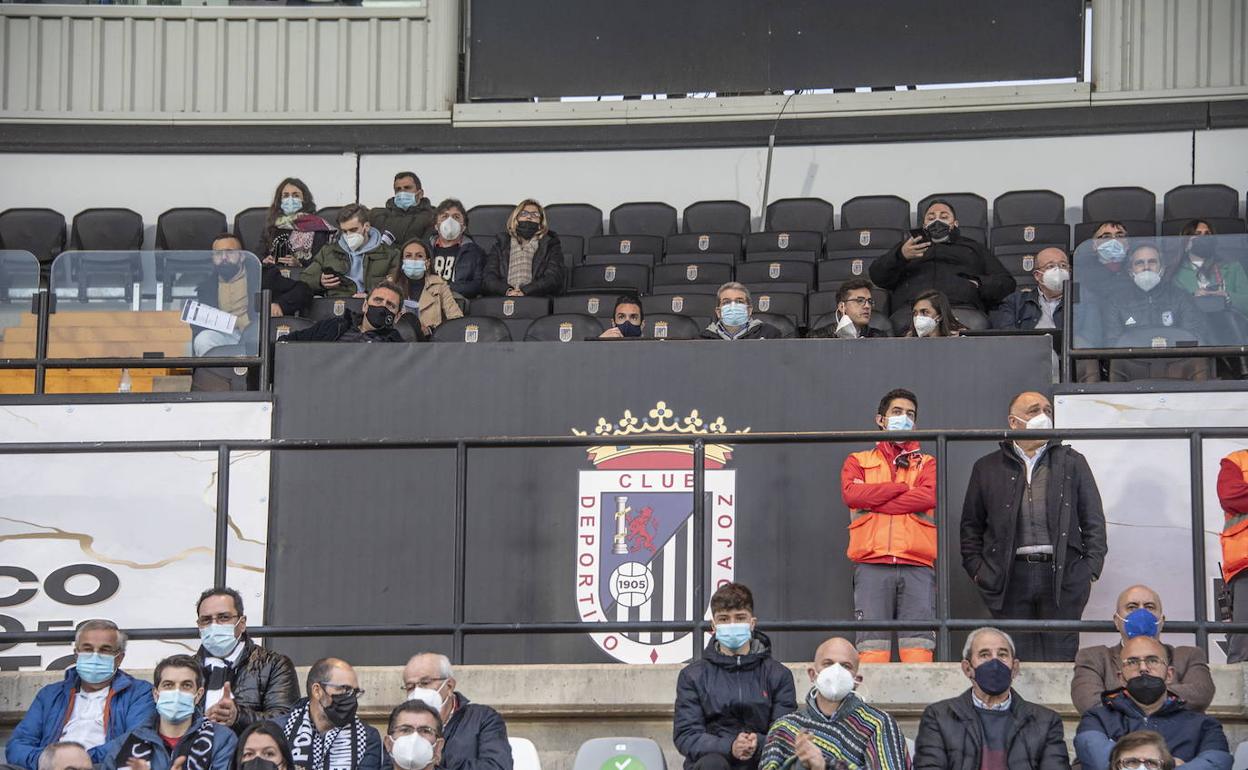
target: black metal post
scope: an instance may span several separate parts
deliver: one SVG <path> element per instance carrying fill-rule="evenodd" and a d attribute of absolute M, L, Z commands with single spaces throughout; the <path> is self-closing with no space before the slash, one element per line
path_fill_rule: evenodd
<path fill-rule="evenodd" d="M 225 586 L 228 557 L 227 551 L 229 516 L 228 504 L 229 491 L 230 450 L 228 445 L 223 444 L 218 448 L 217 463 L 217 494 L 215 528 L 215 545 L 213 557 L 214 571 L 214 586 Z"/>
<path fill-rule="evenodd" d="M 261 297 L 259 341 L 261 348 L 258 352 L 261 357 L 258 378 L 260 391 L 270 391 L 272 387 L 271 376 L 272 369 L 271 364 L 274 346 L 271 337 L 271 314 L 272 294 L 270 289 L 261 291 Z"/>
<path fill-rule="evenodd" d="M 466 495 L 467 449 L 465 442 L 459 441 L 456 447 L 456 475 L 454 537 L 454 559 L 452 623 L 454 628 L 452 658 L 453 664 L 461 664 L 464 660 L 465 637 L 462 626 L 465 620 L 466 558 L 467 545 L 466 540 Z"/>
<path fill-rule="evenodd" d="M 937 438 L 936 447 L 937 498 L 936 509 L 936 517 L 939 545 L 936 562 L 937 577 L 937 618 L 942 622 L 937 632 L 935 658 L 938 661 L 950 660 L 950 631 L 946 622 L 950 617 L 950 561 L 951 555 L 948 546 L 951 542 L 950 531 L 952 512 L 948 510 L 948 493 L 947 488 L 948 466 L 947 438 L 943 434 Z"/>
<path fill-rule="evenodd" d="M 1190 444 L 1191 508 L 1192 564 L 1194 612 L 1193 618 L 1197 625 L 1196 636 L 1196 645 L 1208 653 L 1208 614 L 1207 609 L 1204 508 L 1203 503 L 1203 454 L 1202 437 L 1200 431 L 1196 431 L 1191 434 Z"/>
<path fill-rule="evenodd" d="M 701 629 L 702 615 L 706 606 L 706 578 L 708 570 L 705 542 L 706 534 L 705 479 L 705 443 L 701 437 L 693 441 L 693 498 L 693 559 L 694 563 L 693 596 L 694 616 L 691 620 L 692 642 L 692 650 L 695 658 L 700 647 L 700 639 L 698 633 Z"/>
<path fill-rule="evenodd" d="M 41 395 L 45 393 L 47 368 L 46 364 L 50 322 L 51 296 L 49 290 L 41 289 L 36 296 L 37 329 L 36 334 L 36 357 L 34 395 Z"/>
<path fill-rule="evenodd" d="M 1063 285 L 1062 302 L 1062 315 L 1061 352 L 1059 364 L 1060 378 L 1061 382 L 1068 383 L 1073 381 L 1071 353 L 1073 345 L 1074 325 L 1073 314 L 1073 300 L 1076 292 L 1071 279 Z"/>

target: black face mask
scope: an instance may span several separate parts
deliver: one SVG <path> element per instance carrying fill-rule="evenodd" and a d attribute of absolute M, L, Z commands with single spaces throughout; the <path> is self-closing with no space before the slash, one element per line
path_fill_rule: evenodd
<path fill-rule="evenodd" d="M 378 305 L 369 305 L 365 312 L 365 316 L 371 326 L 375 329 L 385 329 L 390 327 L 394 324 L 395 318 L 394 314 L 385 307 Z"/>
<path fill-rule="evenodd" d="M 216 265 L 215 270 L 219 279 L 225 281 L 231 280 L 239 273 L 242 268 L 242 264 L 226 261 Z"/>
<path fill-rule="evenodd" d="M 1147 673 L 1141 673 L 1126 682 L 1126 688 L 1129 695 L 1138 703 L 1146 705 L 1155 703 L 1165 695 L 1167 687 L 1164 679 Z"/>
<path fill-rule="evenodd" d="M 539 223 L 531 221 L 522 221 L 517 224 L 515 229 L 518 237 L 524 240 L 530 240 L 535 236 L 540 228 Z"/>
<path fill-rule="evenodd" d="M 1214 257 L 1217 252 L 1217 243 L 1214 237 L 1205 235 L 1192 238 L 1189 245 L 1189 253 L 1193 256 L 1199 259 L 1209 259 Z"/>
<path fill-rule="evenodd" d="M 622 337 L 629 338 L 636 338 L 641 336 L 642 332 L 642 326 L 625 321 L 616 325 L 620 332 Z"/>
<path fill-rule="evenodd" d="M 937 219 L 928 224 L 924 228 L 933 242 L 939 243 L 946 242 L 951 239 L 956 229 L 942 220 Z"/>
<path fill-rule="evenodd" d="M 240 770 L 278 770 L 279 765 L 261 757 L 257 756 L 244 762 L 240 766 Z"/>
<path fill-rule="evenodd" d="M 331 703 L 327 706 L 322 706 L 327 718 L 334 727 L 342 727 L 348 724 L 355 718 L 358 707 L 358 696 L 352 692 L 331 696 Z"/>

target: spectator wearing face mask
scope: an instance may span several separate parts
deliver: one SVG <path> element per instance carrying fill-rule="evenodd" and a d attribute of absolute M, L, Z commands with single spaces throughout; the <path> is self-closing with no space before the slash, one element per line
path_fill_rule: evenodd
<path fill-rule="evenodd" d="M 196 288 L 196 298 L 198 302 L 234 316 L 236 324 L 231 332 L 192 325 L 192 347 L 195 357 L 209 355 L 214 348 L 238 344 L 246 338 L 253 350 L 257 342 L 258 324 L 253 296 L 257 290 L 257 277 L 254 266 L 249 274 L 240 239 L 232 233 L 224 233 L 214 238 L 212 258 L 214 273 Z M 304 299 L 310 299 L 311 295 L 304 284 L 284 279 L 289 284 L 296 286 L 295 292 Z M 273 299 L 291 299 L 285 295 Z"/>
<path fill-rule="evenodd" d="M 1155 731 L 1147 730 L 1140 730 L 1128 734 L 1116 741 L 1110 756 L 1109 767 L 1113 770 L 1174 770 L 1176 763 L 1169 751 L 1163 737 Z"/>
<path fill-rule="evenodd" d="M 384 740 L 387 755 L 391 758 L 393 770 L 432 770 L 436 767 L 447 767 L 442 764 L 444 750 L 443 723 L 438 710 L 419 700 L 409 700 L 394 708 L 389 717 L 387 734 Z"/>
<path fill-rule="evenodd" d="M 1090 290 L 1099 296 L 1109 292 L 1127 272 L 1124 268 L 1126 258 L 1128 233 L 1124 225 L 1117 221 L 1106 221 L 1098 226 L 1093 235 L 1096 258 L 1094 264 L 1089 263 L 1086 269 L 1081 269 L 1079 280 L 1081 290 Z"/>
<path fill-rule="evenodd" d="M 625 294 L 616 298 L 613 314 L 613 325 L 598 336 L 603 339 L 633 339 L 640 338 L 644 328 L 644 312 L 642 308 L 640 298 L 634 294 Z"/>
<path fill-rule="evenodd" d="M 1139 636 L 1158 638 L 1165 621 L 1160 596 L 1148 586 L 1134 585 L 1123 591 L 1118 597 L 1114 620 L 1122 639 L 1114 646 L 1097 645 L 1078 650 L 1075 660 L 1075 671 L 1071 686 L 1071 702 L 1082 715 L 1101 703 L 1101 694 L 1120 687 L 1120 656 L 1124 642 Z M 1189 708 L 1203 713 L 1212 701 L 1215 691 L 1205 652 L 1198 647 L 1165 645 L 1174 668 L 1174 679 L 1169 689 L 1183 699 Z"/>
<path fill-rule="evenodd" d="M 294 704 L 289 714 L 278 723 L 292 750 L 293 770 L 381 770 L 384 764 L 382 740 L 377 730 L 358 718 L 359 681 L 354 668 L 344 660 L 326 657 L 315 662 L 308 671 L 305 690 L 308 696 Z"/>
<path fill-rule="evenodd" d="M 772 656 L 770 638 L 756 630 L 752 592 L 741 583 L 727 583 L 714 592 L 710 600 L 713 636 L 699 659 L 687 665 L 678 675 L 673 732 L 674 746 L 684 758 L 684 770 L 753 770 L 758 767 L 767 732 L 776 720 L 796 710 L 795 687 L 792 673 Z"/>
<path fill-rule="evenodd" d="M 1084 456 L 1056 439 L 1002 441 L 1000 449 L 979 459 L 973 467 L 964 502 L 961 524 L 962 563 L 994 618 L 1078 620 L 1088 600 L 1092 583 L 1100 576 L 1107 551 L 1105 519 L 1097 483 Z M 1019 633 L 1019 656 L 1030 661 L 1073 661 L 1078 645 L 1078 633 Z M 1051 430 L 1053 410 L 1048 398 L 1038 392 L 1023 392 L 1009 404 L 1007 423 L 1009 430 Z"/>
<path fill-rule="evenodd" d="M 264 265 L 273 267 L 274 271 L 283 267 L 290 268 L 304 266 L 333 238 L 335 227 L 316 214 L 316 205 L 310 190 L 304 182 L 296 178 L 285 178 L 277 187 L 267 214 L 260 256 Z"/>
<path fill-rule="evenodd" d="M 1203 313 L 1197 309 L 1188 293 L 1171 282 L 1163 281 L 1165 271 L 1158 248 L 1149 242 L 1137 244 L 1131 248 L 1126 264 L 1127 275 L 1131 280 L 1119 282 L 1107 296 L 1102 304 L 1102 320 L 1106 345 L 1117 345 L 1122 334 L 1133 329 L 1179 328 L 1190 332 L 1202 342 L 1208 340 L 1208 329 Z"/>
<path fill-rule="evenodd" d="M 920 720 L 912 770 L 1068 770 L 1070 766 L 1061 719 L 1057 713 L 1045 707 L 1025 701 L 1011 686 L 1019 671 L 1019 659 L 1010 635 L 993 628 L 985 627 L 971 632 L 964 646 L 961 669 L 972 685 L 964 694 L 926 706 Z"/>
<path fill-rule="evenodd" d="M 422 335 L 428 336 L 445 321 L 462 317 L 463 313 L 456 301 L 449 286 L 438 274 L 429 271 L 430 259 L 428 245 L 419 239 L 411 239 L 402 246 L 400 270 L 392 273 L 388 280 L 401 288 L 403 295 L 403 312 L 417 312 Z"/>
<path fill-rule="evenodd" d="M 466 235 L 469 220 L 462 203 L 455 198 L 448 198 L 438 205 L 435 217 L 435 230 L 431 243 L 433 271 L 449 284 L 452 291 L 461 296 L 472 299 L 480 295 L 487 256 L 478 245 Z"/>
<path fill-rule="evenodd" d="M 773 326 L 752 317 L 753 308 L 749 288 L 738 282 L 732 281 L 721 285 L 717 291 L 716 319 L 700 334 L 702 339 L 734 340 L 749 339 L 776 339 L 782 336 L 781 332 Z"/>
<path fill-rule="evenodd" d="M 399 267 L 398 252 L 382 240 L 381 231 L 371 226 L 366 209 L 358 204 L 352 204 L 342 208 L 338 213 L 339 237 L 322 248 L 299 276 L 316 294 L 333 297 L 364 296 Z"/>
<path fill-rule="evenodd" d="M 872 294 L 873 284 L 865 278 L 851 278 L 840 285 L 836 296 L 837 304 L 834 321 L 808 332 L 807 338 L 863 339 L 889 336 L 887 334 L 869 325 L 874 309 L 874 300 Z"/>
<path fill-rule="evenodd" d="M 1225 258 L 1219 251 L 1219 241 L 1212 227 L 1206 221 L 1197 219 L 1189 222 L 1182 228 L 1181 235 L 1185 237 L 1182 256 L 1172 272 L 1171 281 L 1177 286 L 1197 298 L 1207 297 L 1222 301 L 1218 305 L 1224 312 L 1210 312 L 1212 308 L 1202 307 L 1212 335 L 1211 344 L 1237 345 L 1244 343 L 1243 318 L 1230 318 L 1230 313 L 1248 317 L 1248 275 L 1238 260 Z"/>
<path fill-rule="evenodd" d="M 847 639 L 831 638 L 820 645 L 807 672 L 812 685 L 801 708 L 775 722 L 768 733 L 763 750 L 759 770 L 779 770 L 794 761 L 809 770 L 835 770 L 839 767 L 857 767 L 878 770 L 909 770 L 908 750 L 901 729 L 889 714 L 868 704 L 853 692 L 862 679 L 859 673 L 859 654 Z"/>
<path fill-rule="evenodd" d="M 367 217 L 388 245 L 404 243 L 414 238 L 426 239 L 433 233 L 434 213 L 432 205 L 424 193 L 419 177 L 411 171 L 401 171 L 395 175 L 393 183 L 393 197 L 387 200 L 384 206 L 372 209 Z"/>
<path fill-rule="evenodd" d="M 936 579 L 933 566 L 937 554 L 935 457 L 921 453 L 918 441 L 892 441 L 884 439 L 871 450 L 850 454 L 842 465 L 841 478 L 842 497 L 850 513 L 848 557 L 854 564 L 853 588 L 855 616 L 864 620 L 932 620 L 935 616 Z M 874 422 L 883 431 L 914 431 L 918 399 L 910 390 L 894 389 L 881 399 Z M 932 631 L 903 631 L 899 638 L 899 656 L 903 663 L 931 663 L 936 639 Z M 868 631 L 857 633 L 858 653 L 864 663 L 890 662 L 891 632 Z"/>
<path fill-rule="evenodd" d="M 487 260 L 483 284 L 483 294 L 490 296 L 553 296 L 562 293 L 564 278 L 564 258 L 558 235 L 548 229 L 545 212 L 537 200 L 527 199 L 518 204 L 509 217 L 505 232 L 500 234 Z"/>
<path fill-rule="evenodd" d="M 486 705 L 472 702 L 455 688 L 457 684 L 449 659 L 444 655 L 433 653 L 418 653 L 409 660 L 403 671 L 403 686 L 407 691 L 408 703 L 422 703 L 438 714 L 444 727 L 445 744 L 441 749 L 441 762 L 437 765 L 445 770 L 511 770 L 513 765 L 506 724 L 497 711 Z"/>
<path fill-rule="evenodd" d="M 912 308 L 911 323 L 904 336 L 909 337 L 957 337 L 967 328 L 957 320 L 947 298 L 940 291 L 929 290 L 920 293 L 915 299 Z"/>
<path fill-rule="evenodd" d="M 402 342 L 403 338 L 393 326 L 402 308 L 403 289 L 388 280 L 384 280 L 367 296 L 363 313 L 358 314 L 349 310 L 342 315 L 327 318 L 307 328 L 291 332 L 282 338 L 283 342 L 313 341 L 322 342 Z"/>
<path fill-rule="evenodd" d="M 910 236 L 890 252 L 874 260 L 869 269 L 870 278 L 877 285 L 892 292 L 894 301 L 902 306 L 912 305 L 921 293 L 931 289 L 942 292 L 954 306 L 968 306 L 983 311 L 995 306 L 1016 288 L 1015 280 L 996 258 L 982 244 L 958 234 L 958 223 L 953 207 L 946 200 L 934 200 L 923 215 L 923 233 Z"/>
<path fill-rule="evenodd" d="M 291 750 L 283 734 L 274 722 L 265 720 L 252 723 L 240 734 L 233 766 L 234 770 L 293 770 L 294 762 Z"/>
<path fill-rule="evenodd" d="M 1206 770 L 1231 770 L 1232 759 L 1223 727 L 1213 718 L 1191 709 L 1169 689 L 1175 676 L 1167 648 L 1156 639 L 1146 636 L 1138 636 L 1125 641 L 1120 652 L 1120 688 L 1102 694 L 1101 703 L 1086 713 L 1079 724 L 1074 741 L 1077 756 L 1084 770 L 1108 770 L 1115 742 L 1128 734 L 1145 729 L 1156 731 L 1163 737 L 1171 754 L 1187 768 Z"/>

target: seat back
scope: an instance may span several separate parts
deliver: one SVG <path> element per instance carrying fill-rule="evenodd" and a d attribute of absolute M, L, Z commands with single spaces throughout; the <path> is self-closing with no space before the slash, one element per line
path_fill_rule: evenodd
<path fill-rule="evenodd" d="M 690 340 L 699 338 L 703 326 L 692 318 L 684 315 L 668 314 L 646 315 L 643 337 L 650 339 Z"/>
<path fill-rule="evenodd" d="M 997 197 L 993 202 L 993 226 L 1022 225 L 1065 224 L 1065 206 L 1064 197 L 1057 193 L 1049 190 L 1025 190 L 1007 192 Z"/>
<path fill-rule="evenodd" d="M 770 262 L 745 262 L 737 266 L 736 279 L 756 292 L 766 290 L 767 284 L 782 283 L 803 283 L 810 289 L 815 284 L 815 265 L 811 263 L 791 260 L 779 260 Z"/>
<path fill-rule="evenodd" d="M 513 770 L 541 770 L 541 764 L 536 747 L 530 740 L 523 738 L 508 736 L 509 745 L 513 762 Z"/>
<path fill-rule="evenodd" d="M 571 287 L 575 290 L 602 289 L 617 290 L 621 293 L 629 290 L 644 294 L 649 290 L 650 276 L 650 269 L 644 265 L 634 264 L 586 264 L 574 268 L 572 272 Z"/>
<path fill-rule="evenodd" d="M 794 338 L 798 336 L 797 331 L 797 326 L 790 317 L 785 315 L 762 312 L 753 312 L 752 317 L 779 330 L 783 338 Z"/>
<path fill-rule="evenodd" d="M 774 201 L 767 206 L 764 224 L 764 231 L 810 231 L 822 234 L 834 230 L 834 205 L 820 198 L 787 198 Z"/>
<path fill-rule="evenodd" d="M 717 261 L 732 264 L 741 260 L 742 250 L 742 240 L 739 234 L 732 232 L 699 232 L 683 233 L 666 237 L 664 245 L 665 261 L 682 263 L 706 261 Z M 729 259 L 701 259 L 706 255 L 727 255 Z"/>
<path fill-rule="evenodd" d="M 910 204 L 902 197 L 890 195 L 879 196 L 858 196 L 847 201 L 841 206 L 841 230 L 872 228 L 890 228 L 900 230 L 908 230 L 911 226 Z"/>
<path fill-rule="evenodd" d="M 952 309 L 954 316 L 959 322 L 969 330 L 984 330 L 989 328 L 989 319 L 983 312 L 975 308 L 963 306 L 954 306 Z"/>
<path fill-rule="evenodd" d="M 755 311 L 775 315 L 782 315 L 793 322 L 796 327 L 804 326 L 806 321 L 806 294 L 762 291 L 752 296 L 752 301 Z"/>
<path fill-rule="evenodd" d="M 28 251 L 36 257 L 42 265 L 49 265 L 65 248 L 67 227 L 63 215 L 53 209 L 39 208 L 13 208 L 0 213 L 0 249 Z"/>
<path fill-rule="evenodd" d="M 685 208 L 683 214 L 682 229 L 683 233 L 707 233 L 714 232 L 744 235 L 750 231 L 751 219 L 751 209 L 745 204 L 737 201 L 725 200 L 698 201 Z"/>
<path fill-rule="evenodd" d="M 1163 200 L 1163 219 L 1168 220 L 1181 219 L 1188 220 L 1198 218 L 1239 218 L 1239 203 L 1238 194 L 1235 189 L 1223 184 L 1193 184 L 1175 187 L 1165 194 Z"/>
<path fill-rule="evenodd" d="M 241 238 L 244 248 L 254 254 L 259 258 L 263 258 L 263 250 L 265 246 L 262 242 L 268 211 L 267 207 L 252 207 L 239 212 L 234 218 L 233 232 Z"/>
<path fill-rule="evenodd" d="M 559 313 L 535 319 L 528 327 L 524 337 L 524 341 L 555 342 L 570 342 L 596 338 L 603 332 L 606 326 L 599 318 L 577 313 Z"/>
<path fill-rule="evenodd" d="M 513 340 L 506 324 L 499 319 L 482 316 L 466 316 L 456 319 L 446 320 L 433 331 L 432 342 L 465 342 L 469 343 L 486 342 L 507 342 Z"/>
<path fill-rule="evenodd" d="M 899 243 L 906 239 L 908 231 L 894 228 L 863 228 L 853 230 L 841 229 L 828 234 L 826 240 L 825 255 L 829 258 L 834 258 L 838 255 L 852 254 L 860 256 L 867 252 L 876 257 L 891 250 Z"/>
<path fill-rule="evenodd" d="M 745 243 L 745 259 L 753 261 L 771 261 L 777 259 L 791 259 L 805 261 L 815 261 L 821 256 L 823 249 L 824 233 L 811 231 L 768 231 L 747 235 Z"/>
<path fill-rule="evenodd" d="M 73 219 L 70 235 L 70 249 L 85 251 L 136 251 L 142 249 L 144 234 L 144 223 L 141 215 L 129 209 L 121 208 L 94 208 L 81 211 Z"/>
<path fill-rule="evenodd" d="M 336 205 L 324 206 L 317 210 L 317 215 L 326 221 L 332 227 L 337 228 L 338 224 L 337 219 L 338 214 L 346 204 Z"/>
<path fill-rule="evenodd" d="M 622 292 L 580 292 L 553 297 L 553 313 L 558 314 L 582 314 L 600 318 L 610 319 L 613 315 L 615 301 Z"/>
<path fill-rule="evenodd" d="M 928 207 L 934 200 L 942 200 L 947 201 L 954 211 L 955 217 L 962 229 L 986 229 L 988 225 L 987 206 L 987 200 L 977 193 L 940 193 L 929 195 L 920 201 L 916 209 L 916 223 L 921 223 Z"/>
<path fill-rule="evenodd" d="M 313 321 L 320 321 L 328 318 L 344 316 L 348 311 L 358 314 L 363 311 L 364 299 L 353 297 L 331 297 L 323 296 L 314 298 L 306 312 L 306 316 Z"/>
<path fill-rule="evenodd" d="M 210 250 L 214 238 L 228 229 L 228 224 L 225 215 L 215 209 L 203 207 L 170 208 L 158 217 L 156 228 L 156 250 L 167 250 L 205 251 Z"/>
<path fill-rule="evenodd" d="M 672 293 L 670 294 L 655 294 L 642 297 L 642 306 L 647 318 L 651 315 L 681 315 L 693 319 L 702 329 L 715 317 L 717 301 L 715 294 L 689 293 Z"/>
<path fill-rule="evenodd" d="M 733 268 L 729 265 L 713 263 L 708 264 L 691 262 L 683 264 L 664 264 L 656 266 L 652 273 L 652 283 L 657 286 L 661 285 L 670 287 L 688 284 L 710 284 L 716 287 L 733 279 Z"/>
<path fill-rule="evenodd" d="M 677 212 L 675 208 L 663 202 L 632 202 L 619 205 L 609 213 L 609 233 L 614 234 L 629 233 L 664 237 L 677 233 Z"/>
<path fill-rule="evenodd" d="M 471 313 L 475 316 L 486 316 L 503 320 L 512 319 L 531 319 L 541 317 L 551 313 L 551 301 L 548 297 L 525 296 L 517 297 L 482 297 L 471 300 L 470 305 Z"/>
<path fill-rule="evenodd" d="M 818 282 L 833 281 L 843 281 L 853 278 L 869 278 L 869 270 L 871 263 L 878 257 L 870 256 L 855 256 L 851 257 L 841 257 L 825 260 L 818 263 Z"/>
<path fill-rule="evenodd" d="M 553 204 L 545 208 L 550 231 L 558 232 L 561 237 L 565 234 L 576 235 L 587 240 L 603 234 L 603 212 L 598 207 L 585 203 L 567 203 L 565 204 Z"/>
<path fill-rule="evenodd" d="M 270 328 L 270 337 L 271 341 L 276 342 L 292 332 L 301 330 L 311 327 L 314 322 L 309 319 L 293 316 L 284 316 L 271 319 Z"/>
<path fill-rule="evenodd" d="M 500 204 L 485 204 L 472 207 L 466 212 L 467 218 L 467 233 L 472 234 L 480 234 L 493 236 L 506 230 L 507 221 L 515 207 L 514 205 Z"/>
<path fill-rule="evenodd" d="M 636 737 L 608 737 L 590 739 L 583 743 L 578 750 L 571 770 L 601 770 L 614 767 L 620 770 L 632 770 L 632 768 L 645 768 L 645 770 L 666 770 L 665 758 L 659 745 L 654 740 Z"/>
<path fill-rule="evenodd" d="M 585 251 L 586 255 L 648 255 L 652 257 L 651 264 L 661 262 L 664 252 L 664 238 L 655 236 L 630 234 L 614 234 L 593 237 L 588 240 Z"/>
<path fill-rule="evenodd" d="M 1128 221 L 1153 222 L 1155 231 L 1156 211 L 1156 201 L 1154 193 L 1141 187 L 1107 187 L 1094 190 L 1084 196 L 1082 206 L 1082 223 L 1099 223 L 1107 221 Z"/>

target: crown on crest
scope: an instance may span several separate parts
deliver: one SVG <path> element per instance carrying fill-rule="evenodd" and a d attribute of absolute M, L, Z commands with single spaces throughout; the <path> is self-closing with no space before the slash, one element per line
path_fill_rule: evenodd
<path fill-rule="evenodd" d="M 659 401 L 647 414 L 644 419 L 640 419 L 629 410 L 625 410 L 621 418 L 613 422 L 601 416 L 592 431 L 593 436 L 612 437 L 623 437 L 642 434 L 671 434 L 724 436 L 749 432 L 749 427 L 730 431 L 722 415 L 709 422 L 694 408 L 686 416 L 677 418 L 674 410 L 669 407 L 665 401 Z M 670 445 L 646 445 L 637 447 L 617 446 L 590 447 L 588 452 L 595 465 L 612 457 L 636 452 L 661 450 L 692 453 L 692 446 Z M 719 444 L 706 444 L 705 449 L 706 456 L 722 464 L 731 455 L 731 447 Z M 590 436 L 591 432 L 573 428 L 572 433 L 577 436 Z"/>

